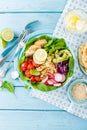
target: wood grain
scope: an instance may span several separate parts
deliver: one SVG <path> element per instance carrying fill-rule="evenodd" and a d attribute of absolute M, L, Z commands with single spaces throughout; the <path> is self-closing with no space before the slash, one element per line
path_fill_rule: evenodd
<path fill-rule="evenodd" d="M 23 130 L 87 130 L 87 126 L 85 125 L 87 121 L 85 120 L 83 120 L 68 113 L 64 112 L 54 111 L 55 112 L 49 111 L 38 111 L 40 112 L 36 111 L 0 111 L 0 129 L 3 130 L 20 130 L 18 129 Z"/>
<path fill-rule="evenodd" d="M 31 12 L 29 13 L 33 12 L 37 13 L 38 12 L 61 12 L 63 9 L 67 1 L 68 0 L 62 0 L 64 1 L 60 0 L 38 0 L 40 1 L 36 0 L 32 0 L 34 1 L 28 0 L 22 0 L 22 2 L 19 1 L 21 0 L 4 0 L 0 1 L 0 11 L 1 13 L 5 13 L 9 12 L 10 13 L 15 12 L 15 13 L 19 12 L 23 13 L 26 12 Z"/>
<path fill-rule="evenodd" d="M 29 110 L 39 110 L 37 111 L 41 110 L 45 110 L 43 111 L 48 110 L 60 110 L 60 109 L 47 103 L 36 98 L 30 96 L 30 91 L 32 90 L 27 90 L 22 87 L 16 87 L 15 90 L 15 95 L 10 93 L 5 90 L 1 91 L 0 89 L 0 110 L 8 110 L 6 109 L 11 110 L 24 110 L 22 109 Z"/>

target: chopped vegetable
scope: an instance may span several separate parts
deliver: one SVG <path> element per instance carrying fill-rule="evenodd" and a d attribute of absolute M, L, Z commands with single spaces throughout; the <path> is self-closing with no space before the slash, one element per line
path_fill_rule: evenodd
<path fill-rule="evenodd" d="M 69 70 L 69 68 L 68 61 L 65 61 L 61 62 L 56 65 L 57 71 L 58 72 L 62 74 L 67 74 Z"/>
<path fill-rule="evenodd" d="M 30 78 L 31 82 L 35 82 L 35 76 L 32 75 Z"/>
<path fill-rule="evenodd" d="M 68 60 L 71 56 L 71 53 L 66 49 L 62 50 L 59 51 L 57 49 L 55 52 L 55 56 L 53 60 L 54 63 L 57 64 L 64 61 Z"/>
<path fill-rule="evenodd" d="M 48 42 L 48 45 L 47 43 L 45 47 L 44 45 L 44 49 L 49 53 L 47 54 L 52 54 L 54 52 L 59 49 L 66 49 L 67 47 L 64 39 L 62 38 L 60 39 L 56 38 L 52 38 L 54 39 L 52 40 L 50 45 Z M 53 42 L 52 43 L 52 41 L 53 41 Z"/>
<path fill-rule="evenodd" d="M 2 48 L 5 48 L 7 44 L 6 40 L 5 42 L 1 37 L 0 40 Z"/>
<path fill-rule="evenodd" d="M 56 73 L 55 76 L 55 81 L 58 82 L 62 82 L 63 80 L 63 75 L 58 73 Z"/>
<path fill-rule="evenodd" d="M 41 80 L 42 79 L 38 76 L 36 76 L 35 79 L 35 81 L 40 82 Z"/>
<path fill-rule="evenodd" d="M 33 64 L 34 63 L 29 63 L 27 67 L 28 70 L 33 69 L 35 68 Z"/>
<path fill-rule="evenodd" d="M 21 69 L 22 71 L 26 71 L 28 64 L 27 62 L 23 62 L 21 65 Z"/>
<path fill-rule="evenodd" d="M 31 75 L 29 70 L 26 70 L 25 73 L 26 76 L 30 78 L 32 75 Z"/>
<path fill-rule="evenodd" d="M 42 83 L 47 84 L 48 76 L 46 78 L 42 80 Z"/>
<path fill-rule="evenodd" d="M 47 82 L 47 84 L 52 86 L 53 84 L 52 80 L 49 79 Z"/>
<path fill-rule="evenodd" d="M 54 86 L 58 87 L 62 85 L 61 83 L 58 83 L 54 84 Z"/>
<path fill-rule="evenodd" d="M 37 68 L 38 67 L 40 67 L 40 64 L 38 64 L 33 61 L 32 62 L 33 66 Z"/>
<path fill-rule="evenodd" d="M 40 75 L 40 72 L 35 69 L 31 69 L 30 72 L 31 75 L 38 76 Z"/>

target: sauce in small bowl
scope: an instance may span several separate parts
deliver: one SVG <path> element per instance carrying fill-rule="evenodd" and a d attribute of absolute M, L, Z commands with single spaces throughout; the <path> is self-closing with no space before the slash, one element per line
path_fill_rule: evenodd
<path fill-rule="evenodd" d="M 84 10 L 80 9 L 75 9 L 68 11 L 65 16 L 64 20 L 64 24 L 67 31 L 72 33 L 75 34 L 82 34 L 86 32 L 87 32 L 87 14 Z"/>
<path fill-rule="evenodd" d="M 73 81 L 68 88 L 68 97 L 71 102 L 77 104 L 82 105 L 87 104 L 87 81 L 82 79 L 78 79 L 78 80 Z"/>

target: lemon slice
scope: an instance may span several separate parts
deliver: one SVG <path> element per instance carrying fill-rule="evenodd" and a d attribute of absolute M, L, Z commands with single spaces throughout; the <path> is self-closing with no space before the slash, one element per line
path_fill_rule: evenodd
<path fill-rule="evenodd" d="M 43 49 L 37 49 L 34 54 L 35 59 L 40 62 L 44 62 L 46 60 L 47 56 L 47 52 Z"/>
<path fill-rule="evenodd" d="M 12 30 L 8 28 L 7 28 L 3 30 L 2 29 L 1 36 L 3 40 L 8 42 L 12 40 L 14 38 L 14 34 Z"/>
<path fill-rule="evenodd" d="M 67 29 L 72 31 L 76 29 L 76 24 L 79 19 L 80 21 L 80 17 L 79 16 L 76 12 L 72 10 L 73 11 L 71 11 L 66 14 L 64 22 L 65 22 L 65 25 Z"/>
<path fill-rule="evenodd" d="M 36 64 L 43 64 L 45 62 L 38 61 L 33 55 L 33 59 Z"/>
<path fill-rule="evenodd" d="M 0 41 L 3 48 L 5 48 L 7 44 L 6 40 L 5 42 L 1 37 L 0 40 Z"/>

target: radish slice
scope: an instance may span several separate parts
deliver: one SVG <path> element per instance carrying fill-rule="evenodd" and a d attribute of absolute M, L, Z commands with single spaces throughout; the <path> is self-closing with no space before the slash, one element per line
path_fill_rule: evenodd
<path fill-rule="evenodd" d="M 53 83 L 54 84 L 58 83 L 58 82 L 54 80 L 56 79 L 51 79 L 51 80 Z"/>
<path fill-rule="evenodd" d="M 59 86 L 57 87 L 61 86 L 61 83 L 57 83 L 55 84 L 53 85 L 55 86 Z"/>
<path fill-rule="evenodd" d="M 54 75 L 52 73 L 48 72 L 48 76 L 50 79 L 54 79 Z"/>
<path fill-rule="evenodd" d="M 63 73 L 62 78 L 62 82 L 61 80 L 62 84 L 66 79 L 65 75 Z"/>
<path fill-rule="evenodd" d="M 48 80 L 47 83 L 49 85 L 53 85 L 53 82 L 50 80 Z"/>
<path fill-rule="evenodd" d="M 42 80 L 42 83 L 47 84 L 48 76 L 46 78 Z"/>
<path fill-rule="evenodd" d="M 62 82 L 62 74 L 56 73 L 55 76 L 55 81 L 60 82 Z"/>

